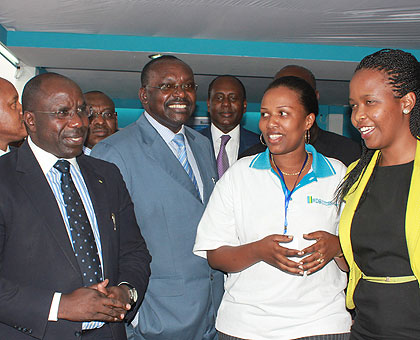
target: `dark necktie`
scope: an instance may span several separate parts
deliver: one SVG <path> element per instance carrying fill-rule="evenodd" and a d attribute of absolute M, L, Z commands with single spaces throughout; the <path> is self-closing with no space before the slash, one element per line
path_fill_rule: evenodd
<path fill-rule="evenodd" d="M 89 286 L 95 283 L 101 282 L 102 275 L 100 262 L 96 244 L 90 224 L 80 196 L 73 182 L 70 172 L 70 163 L 65 160 L 58 160 L 53 167 L 61 172 L 61 187 L 69 224 L 72 241 L 75 255 L 81 271 L 84 286 Z"/>
<path fill-rule="evenodd" d="M 229 167 L 229 162 L 226 150 L 226 145 L 231 138 L 231 136 L 227 135 L 222 135 L 221 138 L 221 143 L 219 152 L 216 161 L 219 178 L 221 178 L 224 173 Z"/>

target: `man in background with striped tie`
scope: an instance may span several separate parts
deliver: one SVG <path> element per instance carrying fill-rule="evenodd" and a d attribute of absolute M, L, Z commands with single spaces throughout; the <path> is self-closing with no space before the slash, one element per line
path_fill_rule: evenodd
<path fill-rule="evenodd" d="M 31 79 L 25 86 L 22 97 L 24 121 L 29 137 L 19 149 L 0 158 L 0 339 L 27 340 L 33 339 L 54 340 L 125 340 L 126 336 L 123 320 L 132 318 L 144 295 L 150 273 L 150 256 L 135 219 L 133 205 L 120 173 L 114 165 L 83 155 L 82 150 L 88 127 L 88 111 L 80 87 L 69 79 L 55 73 L 45 73 Z"/>
<path fill-rule="evenodd" d="M 206 260 L 192 254 L 192 249 L 195 241 L 196 229 L 218 176 L 215 167 L 215 160 L 211 144 L 205 137 L 184 125 L 194 111 L 196 98 L 196 86 L 191 68 L 181 60 L 173 56 L 164 56 L 146 63 L 141 75 L 141 85 L 139 96 L 145 111 L 136 122 L 97 144 L 93 149 L 91 155 L 113 162 L 119 167 L 134 203 L 137 220 L 153 258 L 151 265 L 151 277 L 144 301 L 138 312 L 138 316 L 128 328 L 128 338 L 138 340 L 180 339 L 185 340 L 210 340 L 217 339 L 214 323 L 216 314 L 223 292 L 223 274 L 210 268 Z"/>

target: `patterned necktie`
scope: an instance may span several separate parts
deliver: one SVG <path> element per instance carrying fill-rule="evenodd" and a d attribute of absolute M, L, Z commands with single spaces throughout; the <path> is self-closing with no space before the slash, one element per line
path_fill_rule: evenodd
<path fill-rule="evenodd" d="M 174 142 L 178 149 L 177 157 L 179 161 L 187 173 L 194 185 L 200 197 L 200 193 L 197 182 L 192 169 L 188 161 L 185 143 L 184 136 L 184 135 L 180 133 L 175 135 L 172 141 Z"/>
<path fill-rule="evenodd" d="M 81 271 L 84 286 L 89 286 L 95 283 L 101 282 L 102 275 L 100 262 L 96 244 L 90 224 L 80 196 L 73 182 L 70 172 L 70 163 L 65 160 L 58 160 L 53 167 L 61 172 L 61 187 L 66 210 L 68 219 L 73 246 L 75 255 Z"/>
<path fill-rule="evenodd" d="M 229 167 L 229 162 L 226 150 L 226 145 L 231 138 L 231 136 L 227 135 L 222 135 L 221 138 L 221 143 L 219 152 L 216 161 L 219 178 L 221 178 L 224 173 Z"/>

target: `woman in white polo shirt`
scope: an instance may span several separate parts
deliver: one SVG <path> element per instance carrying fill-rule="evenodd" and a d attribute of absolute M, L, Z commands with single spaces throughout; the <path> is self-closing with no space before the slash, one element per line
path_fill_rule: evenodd
<path fill-rule="evenodd" d="M 336 234 L 339 218 L 339 210 L 333 202 L 335 191 L 347 169 L 340 161 L 324 157 L 304 141 L 318 111 L 318 105 L 314 89 L 303 80 L 295 77 L 283 77 L 272 82 L 266 90 L 261 105 L 260 129 L 268 147 L 264 153 L 244 158 L 235 163 L 217 183 L 198 228 L 194 254 L 207 258 L 211 266 L 227 273 L 224 296 L 217 315 L 216 327 L 219 332 L 219 340 L 230 339 L 332 339 L 337 340 L 348 339 L 351 319 L 345 308 L 344 289 L 346 285 L 346 274 L 339 269 L 338 264 L 344 268 L 345 264 Z"/>

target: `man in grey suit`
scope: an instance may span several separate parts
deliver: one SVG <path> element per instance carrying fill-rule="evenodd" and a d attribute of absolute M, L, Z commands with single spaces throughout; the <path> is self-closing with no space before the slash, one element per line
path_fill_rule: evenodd
<path fill-rule="evenodd" d="M 189 66 L 174 56 L 164 56 L 149 62 L 143 69 L 139 97 L 146 111 L 136 122 L 117 133 L 98 143 L 92 150 L 92 155 L 115 163 L 120 169 L 134 203 L 137 220 L 152 256 L 151 269 L 152 273 L 144 301 L 139 310 L 138 317 L 127 329 L 133 340 L 176 339 L 188 340 L 217 339 L 214 323 L 216 314 L 223 292 L 223 274 L 211 269 L 206 261 L 192 254 L 197 227 L 217 178 L 214 155 L 211 144 L 207 138 L 184 125 L 195 109 L 196 87 L 192 70 Z"/>

